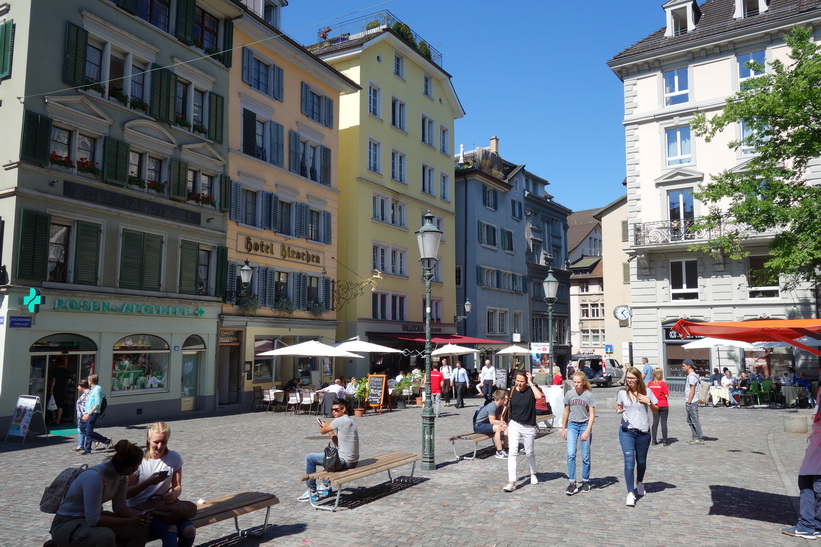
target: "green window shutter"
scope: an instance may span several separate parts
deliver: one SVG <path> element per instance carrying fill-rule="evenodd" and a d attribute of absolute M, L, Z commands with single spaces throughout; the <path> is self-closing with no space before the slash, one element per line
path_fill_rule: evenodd
<path fill-rule="evenodd" d="M 16 277 L 22 279 L 35 280 L 40 281 L 45 280 L 47 273 L 50 232 L 50 215 L 22 209 L 19 228 L 17 252 Z"/>
<path fill-rule="evenodd" d="M 176 37 L 184 43 L 190 45 L 194 43 L 194 26 L 195 10 L 196 4 L 195 0 L 177 0 L 177 7 L 175 33 Z"/>
<path fill-rule="evenodd" d="M 299 156 L 300 140 L 299 135 L 296 131 L 290 130 L 289 133 L 290 139 L 289 162 L 289 170 L 295 173 L 299 173 Z"/>
<path fill-rule="evenodd" d="M 171 159 L 170 197 L 176 200 L 185 201 L 187 197 L 187 179 L 188 163 L 175 159 Z"/>
<path fill-rule="evenodd" d="M 13 44 L 14 28 L 13 21 L 9 20 L 4 23 L 0 24 L 0 79 L 4 79 L 11 76 L 12 63 L 13 57 Z"/>
<path fill-rule="evenodd" d="M 101 228 L 99 224 L 91 223 L 78 220 L 76 228 L 76 245 L 74 267 L 74 283 L 86 285 L 98 285 L 98 271 Z"/>
<path fill-rule="evenodd" d="M 80 86 L 86 84 L 85 77 L 86 54 L 88 39 L 88 32 L 71 22 L 67 22 L 65 40 L 63 70 L 63 81 L 70 86 Z"/>
<path fill-rule="evenodd" d="M 628 226 L 629 228 L 628 222 L 627 220 L 623 220 L 622 222 L 621 220 L 622 241 L 626 243 L 629 239 L 629 231 Z"/>
<path fill-rule="evenodd" d="M 225 19 L 223 26 L 223 64 L 227 67 L 232 67 L 233 32 L 234 23 L 229 19 Z"/>
<path fill-rule="evenodd" d="M 122 234 L 120 254 L 121 254 L 120 265 L 120 277 L 119 284 L 120 288 L 131 289 L 141 289 L 141 281 L 143 246 L 143 242 L 144 234 L 127 230 L 124 230 Z"/>
<path fill-rule="evenodd" d="M 322 146 L 320 150 L 321 154 L 321 164 L 320 183 L 326 185 L 330 186 L 331 182 L 332 151 L 329 147 Z"/>
<path fill-rule="evenodd" d="M 218 247 L 216 251 L 215 278 L 215 292 L 217 297 L 224 298 L 225 296 L 227 284 L 227 258 L 228 251 L 226 247 Z"/>
<path fill-rule="evenodd" d="M 129 166 L 129 156 L 130 146 L 125 142 L 105 136 L 104 143 L 103 180 L 109 183 L 120 186 L 126 186 L 128 182 Z"/>
<path fill-rule="evenodd" d="M 220 175 L 220 211 L 226 212 L 230 209 L 231 201 L 231 179 L 228 175 Z"/>
<path fill-rule="evenodd" d="M 224 113 L 224 97 L 212 92 L 209 95 L 208 131 L 208 138 L 217 143 L 223 143 Z"/>
<path fill-rule="evenodd" d="M 173 72 L 156 64 L 152 65 L 151 84 L 151 94 L 150 115 L 161 121 L 165 121 L 172 124 L 174 120 L 174 114 L 176 91 L 175 78 Z"/>
<path fill-rule="evenodd" d="M 163 237 L 152 234 L 144 234 L 142 273 L 141 289 L 148 290 L 159 291 L 161 288 L 161 274 L 163 251 Z"/>
<path fill-rule="evenodd" d="M 49 118 L 28 110 L 24 112 L 24 122 L 20 156 L 22 160 L 44 167 L 49 164 L 49 153 L 52 124 L 52 120 Z"/>
<path fill-rule="evenodd" d="M 114 3 L 121 8 L 135 15 L 137 11 L 137 0 L 114 0 Z"/>
<path fill-rule="evenodd" d="M 256 122 L 257 118 L 255 113 L 248 109 L 243 109 L 242 122 L 242 152 L 253 157 L 257 157 L 256 152 Z"/>
<path fill-rule="evenodd" d="M 626 284 L 630 284 L 630 266 L 629 262 L 624 262 L 623 265 L 623 283 Z"/>
<path fill-rule="evenodd" d="M 179 292 L 186 294 L 197 294 L 198 269 L 199 247 L 197 243 L 186 241 L 181 242 Z"/>

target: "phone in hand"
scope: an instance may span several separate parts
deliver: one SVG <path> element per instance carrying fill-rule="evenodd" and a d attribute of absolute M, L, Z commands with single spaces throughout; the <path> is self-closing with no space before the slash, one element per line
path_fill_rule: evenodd
<path fill-rule="evenodd" d="M 318 417 L 316 417 L 317 422 L 319 425 L 323 425 L 323 421 Z"/>
<path fill-rule="evenodd" d="M 168 470 L 158 471 L 158 476 L 162 479 L 166 479 L 169 474 Z"/>

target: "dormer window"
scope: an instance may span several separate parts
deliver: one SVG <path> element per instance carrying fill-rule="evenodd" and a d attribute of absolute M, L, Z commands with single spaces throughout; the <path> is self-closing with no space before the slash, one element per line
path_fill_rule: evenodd
<path fill-rule="evenodd" d="M 700 10 L 697 4 L 694 0 L 670 0 L 663 6 L 666 12 L 667 22 L 665 37 L 677 36 L 688 33 L 693 31 L 700 18 L 701 14 Z"/>
<path fill-rule="evenodd" d="M 770 0 L 735 0 L 735 8 L 733 16 L 734 19 L 738 19 L 752 17 L 766 12 L 769 8 Z"/>

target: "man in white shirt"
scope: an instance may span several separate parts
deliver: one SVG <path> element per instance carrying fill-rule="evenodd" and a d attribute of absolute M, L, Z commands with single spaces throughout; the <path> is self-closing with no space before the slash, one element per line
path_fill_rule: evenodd
<path fill-rule="evenodd" d="M 687 443 L 700 445 L 705 443 L 702 438 L 702 431 L 698 414 L 700 390 L 700 380 L 695 372 L 694 363 L 691 359 L 684 359 L 682 363 L 682 369 L 687 376 L 685 386 L 685 405 L 688 425 L 690 426 L 692 438 Z"/>
<path fill-rule="evenodd" d="M 482 392 L 484 396 L 486 405 L 493 400 L 493 395 L 495 380 L 495 369 L 491 364 L 491 360 L 486 359 L 480 373 L 480 381 L 482 384 Z"/>
<path fill-rule="evenodd" d="M 443 375 L 444 379 L 442 383 L 442 396 L 445 401 L 445 406 L 449 406 L 449 404 L 451 397 L 451 389 L 452 367 L 448 363 L 447 358 L 443 358 L 441 361 L 440 371 Z"/>

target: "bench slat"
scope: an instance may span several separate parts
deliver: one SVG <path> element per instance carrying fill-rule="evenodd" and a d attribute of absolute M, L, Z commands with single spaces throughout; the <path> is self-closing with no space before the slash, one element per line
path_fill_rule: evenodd
<path fill-rule="evenodd" d="M 350 482 L 400 466 L 418 461 L 421 458 L 416 454 L 398 452 L 394 452 L 373 458 L 374 462 L 363 466 L 358 466 L 352 469 L 336 472 L 318 471 L 310 475 L 306 475 L 301 479 L 304 481 L 311 479 L 324 480 L 328 480 L 335 485 L 341 485 Z"/>
<path fill-rule="evenodd" d="M 244 492 L 213 499 L 198 506 L 197 514 L 191 521 L 197 528 L 273 506 L 279 503 L 279 499 L 273 494 L 258 492 Z"/>

